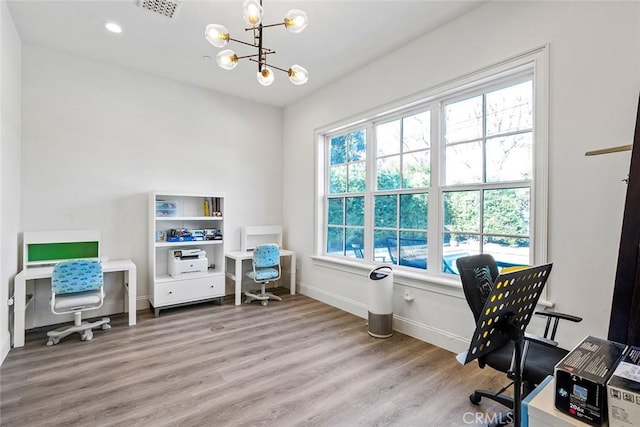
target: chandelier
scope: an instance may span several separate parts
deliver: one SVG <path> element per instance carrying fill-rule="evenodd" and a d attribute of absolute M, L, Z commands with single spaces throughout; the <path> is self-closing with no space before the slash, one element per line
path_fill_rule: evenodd
<path fill-rule="evenodd" d="M 306 13 L 297 9 L 290 10 L 286 15 L 283 22 L 266 25 L 262 25 L 262 0 L 246 0 L 243 4 L 243 18 L 251 27 L 244 29 L 253 32 L 253 43 L 244 42 L 230 37 L 228 30 L 224 26 L 217 24 L 206 25 L 205 37 L 214 47 L 223 48 L 231 41 L 257 48 L 257 53 L 243 56 L 239 56 L 231 49 L 222 50 L 217 54 L 216 61 L 219 66 L 226 70 L 233 70 L 237 65 L 239 60 L 246 58 L 258 64 L 257 81 L 264 86 L 270 85 L 274 80 L 272 69 L 280 70 L 287 73 L 292 84 L 300 85 L 306 83 L 308 79 L 308 70 L 298 65 L 293 65 L 288 69 L 280 68 L 267 62 L 268 55 L 276 54 L 275 50 L 264 47 L 263 28 L 284 25 L 286 29 L 292 33 L 299 33 L 307 26 L 308 20 Z"/>

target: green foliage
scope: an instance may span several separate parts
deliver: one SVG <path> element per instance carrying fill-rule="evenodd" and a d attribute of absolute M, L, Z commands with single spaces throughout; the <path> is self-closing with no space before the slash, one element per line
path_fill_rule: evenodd
<path fill-rule="evenodd" d="M 344 253 L 344 229 L 341 227 L 327 227 L 327 253 L 334 253 L 338 252 L 340 253 Z"/>
<path fill-rule="evenodd" d="M 330 142 L 330 164 L 333 165 L 364 160 L 366 152 L 366 141 L 365 139 L 366 133 L 364 129 L 360 129 L 349 133 L 332 138 Z"/>
<path fill-rule="evenodd" d="M 346 165 L 333 165 L 330 167 L 329 186 L 329 194 L 338 194 L 345 193 L 347 188 L 347 169 Z"/>
<path fill-rule="evenodd" d="M 332 198 L 328 200 L 328 214 L 327 216 L 328 220 L 328 224 L 333 225 L 344 225 L 344 211 L 343 198 Z"/>
<path fill-rule="evenodd" d="M 377 160 L 377 190 L 391 190 L 400 188 L 401 178 L 399 167 L 400 156 L 393 156 Z"/>
<path fill-rule="evenodd" d="M 384 228 L 395 228 L 398 226 L 397 205 L 397 195 L 379 195 L 374 197 L 374 226 Z"/>
<path fill-rule="evenodd" d="M 442 220 L 442 245 L 467 242 L 480 250 L 481 244 L 497 244 L 505 248 L 524 248 L 530 245 L 531 190 L 525 183 L 523 188 L 506 188 L 514 182 L 531 180 L 533 151 L 533 82 L 528 80 L 487 92 L 471 94 L 471 97 L 443 103 L 441 109 L 443 119 L 440 151 L 446 159 L 435 159 L 444 175 L 442 206 L 431 206 L 439 211 L 436 216 Z M 354 130 L 331 138 L 329 144 L 329 166 L 328 245 L 350 256 L 361 256 L 365 238 L 371 238 L 370 230 L 364 230 L 365 203 L 362 195 L 373 196 L 373 235 L 375 248 L 386 247 L 388 241 L 412 238 L 425 241 L 428 227 L 428 196 L 431 186 L 431 142 L 440 144 L 431 128 L 431 113 L 428 109 L 416 114 L 368 123 L 376 129 L 375 157 L 367 160 L 366 129 Z M 367 182 L 367 167 L 376 167 L 374 181 Z M 449 191 L 457 185 L 470 185 L 458 191 Z"/>
<path fill-rule="evenodd" d="M 338 194 L 348 192 L 364 192 L 366 189 L 366 178 L 365 167 L 366 149 L 365 130 L 363 129 L 335 137 L 330 140 L 330 159 L 329 194 Z"/>
<path fill-rule="evenodd" d="M 529 224 L 530 198 L 528 189 L 501 189 L 499 190 L 486 190 L 484 193 L 484 219 L 483 228 L 485 233 L 492 234 L 529 235 Z M 530 239 L 510 239 L 497 236 L 487 236 L 487 241 L 491 243 L 495 243 L 512 246 L 528 246 Z"/>
<path fill-rule="evenodd" d="M 348 197 L 345 199 L 346 211 L 346 225 L 357 226 L 364 226 L 364 197 Z"/>
<path fill-rule="evenodd" d="M 486 241 L 512 247 L 517 246 L 529 246 L 529 238 L 510 238 L 497 235 L 529 236 L 530 194 L 528 187 L 511 189 L 485 190 L 482 204 L 483 214 L 483 232 L 486 236 Z M 459 234 L 480 232 L 480 215 L 481 209 L 480 190 L 468 191 L 447 192 L 444 196 L 444 224 L 450 230 Z"/>
<path fill-rule="evenodd" d="M 480 191 L 458 191 L 456 192 L 448 192 L 444 193 L 444 223 L 451 231 L 462 232 L 479 232 Z"/>
<path fill-rule="evenodd" d="M 404 194 L 400 195 L 400 228 L 404 229 L 423 230 L 427 230 L 428 212 L 428 193 L 420 193 L 418 194 Z"/>

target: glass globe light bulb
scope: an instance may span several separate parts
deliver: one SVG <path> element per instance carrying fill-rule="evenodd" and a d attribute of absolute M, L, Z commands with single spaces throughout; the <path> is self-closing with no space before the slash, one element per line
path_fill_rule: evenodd
<path fill-rule="evenodd" d="M 289 79 L 293 84 L 297 85 L 301 85 L 307 82 L 309 75 L 308 71 L 304 68 L 298 65 L 292 65 L 288 71 Z"/>
<path fill-rule="evenodd" d="M 269 68 L 265 67 L 261 69 L 263 70 L 257 72 L 257 78 L 259 83 L 264 86 L 268 86 L 272 84 L 274 80 L 274 76 L 272 71 Z"/>
<path fill-rule="evenodd" d="M 308 19 L 307 15 L 304 11 L 296 9 L 291 9 L 287 14 L 284 21 L 286 29 L 293 33 L 298 33 L 302 31 L 306 27 L 308 23 Z"/>
<path fill-rule="evenodd" d="M 227 49 L 218 53 L 216 57 L 216 61 L 218 65 L 222 68 L 226 70 L 232 70 L 237 66 L 238 62 L 238 58 L 236 54 L 231 49 Z"/>
<path fill-rule="evenodd" d="M 262 17 L 263 10 L 258 0 L 246 0 L 243 4 L 242 11 L 243 9 L 243 19 L 250 25 L 255 26 L 260 24 Z"/>
<path fill-rule="evenodd" d="M 216 24 L 208 24 L 205 30 L 205 36 L 206 40 L 210 42 L 214 46 L 220 48 L 224 47 L 228 44 L 229 38 L 229 32 L 224 26 Z"/>

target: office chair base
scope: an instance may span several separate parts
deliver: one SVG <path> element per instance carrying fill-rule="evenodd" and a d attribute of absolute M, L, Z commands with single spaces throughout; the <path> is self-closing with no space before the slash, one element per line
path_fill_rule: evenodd
<path fill-rule="evenodd" d="M 101 327 L 104 331 L 111 328 L 110 319 L 106 317 L 93 322 L 83 322 L 80 324 L 75 324 L 72 326 L 47 332 L 49 339 L 47 342 L 47 346 L 51 346 L 59 343 L 61 339 L 74 333 L 80 334 L 82 341 L 89 341 L 93 339 L 93 328 Z"/>
<path fill-rule="evenodd" d="M 478 405 L 483 397 L 485 397 L 503 405 L 510 409 L 514 408 L 513 407 L 513 398 L 509 396 L 498 393 L 488 390 L 477 390 L 469 396 L 470 402 L 475 405 Z"/>
<path fill-rule="evenodd" d="M 469 398 L 472 404 L 477 405 L 480 403 L 482 397 L 485 397 L 495 401 L 511 409 L 513 408 L 513 399 L 512 397 L 501 394 L 509 385 L 497 393 L 489 390 L 477 390 L 469 396 Z M 514 420 L 513 412 L 510 410 L 504 412 L 500 412 L 493 415 L 490 422 L 486 427 L 498 427 L 513 424 Z"/>
<path fill-rule="evenodd" d="M 248 304 L 254 301 L 261 301 L 262 306 L 266 306 L 268 304 L 268 300 L 271 299 L 275 300 L 282 301 L 282 298 L 269 292 L 254 293 L 250 292 L 245 292 L 245 296 L 248 298 L 244 302 Z"/>

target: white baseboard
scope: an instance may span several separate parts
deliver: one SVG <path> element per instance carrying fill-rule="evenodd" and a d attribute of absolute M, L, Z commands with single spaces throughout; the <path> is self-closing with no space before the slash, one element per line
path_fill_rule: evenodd
<path fill-rule="evenodd" d="M 148 296 L 138 296 L 136 300 L 136 310 L 142 310 L 149 309 L 150 307 Z"/>
<path fill-rule="evenodd" d="M 368 317 L 368 308 L 366 304 L 331 293 L 319 288 L 308 285 L 298 281 L 297 285 L 300 293 L 307 296 L 335 307 L 362 318 L 367 319 Z"/>
<path fill-rule="evenodd" d="M 4 338 L 0 344 L 0 366 L 3 363 L 11 348 L 11 340 L 9 332 L 7 330 L 6 334 L 2 334 Z"/>
<path fill-rule="evenodd" d="M 393 326 L 394 330 L 415 338 L 426 342 L 455 353 L 459 353 L 468 349 L 469 345 L 469 341 L 463 338 L 413 320 L 396 315 L 393 316 Z M 368 317 L 368 307 L 364 304 L 326 291 L 310 285 L 298 282 L 299 292 L 302 294 L 365 319 Z"/>
<path fill-rule="evenodd" d="M 393 326 L 394 330 L 434 345 L 457 354 L 469 348 L 469 341 L 463 338 L 413 320 L 396 315 L 393 316 Z"/>

